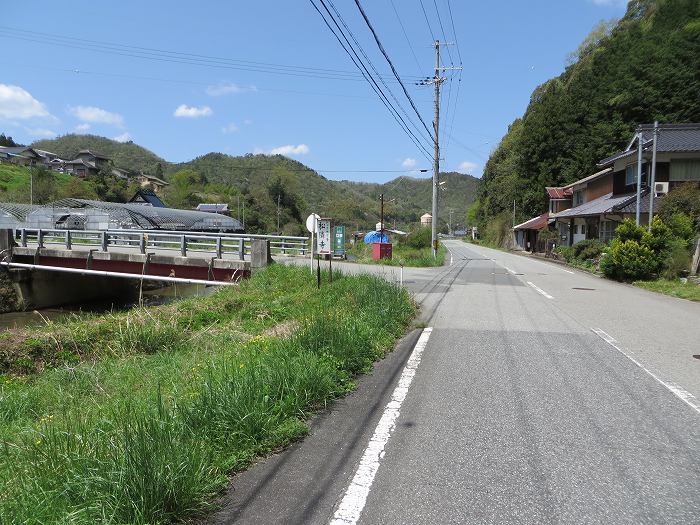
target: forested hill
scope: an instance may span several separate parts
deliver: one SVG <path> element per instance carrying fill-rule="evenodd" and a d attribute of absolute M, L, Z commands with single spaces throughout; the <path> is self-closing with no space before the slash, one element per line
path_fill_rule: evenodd
<path fill-rule="evenodd" d="M 80 149 L 87 149 L 111 157 L 116 166 L 165 178 L 171 184 L 163 190 L 162 196 L 168 205 L 180 208 L 190 208 L 202 202 L 228 203 L 237 215 L 239 206 L 246 209 L 246 226 L 249 231 L 270 233 L 278 230 L 278 199 L 279 203 L 279 230 L 291 234 L 304 233 L 303 221 L 307 214 L 313 211 L 358 229 L 372 228 L 378 221 L 380 213 L 379 194 L 386 193 L 385 215 L 387 223 L 402 228 L 409 228 L 417 224 L 420 216 L 431 209 L 431 179 L 398 178 L 385 184 L 351 182 L 330 180 L 302 163 L 280 155 L 254 155 L 232 156 L 220 153 L 209 153 L 184 163 L 170 163 L 144 148 L 131 142 L 123 143 L 92 135 L 66 135 L 55 139 L 35 142 L 32 146 L 53 152 L 65 158 L 73 158 Z M 467 208 L 473 201 L 476 195 L 478 179 L 457 173 L 445 173 L 440 176 L 445 183 L 441 192 L 442 228 L 451 208 L 454 222 L 462 225 Z M 119 195 L 124 195 L 128 188 L 123 188 Z"/>
<path fill-rule="evenodd" d="M 623 148 L 628 142 L 637 125 L 657 120 L 663 123 L 700 122 L 700 2 L 696 0 L 634 0 L 629 3 L 625 16 L 618 22 L 604 22 L 597 26 L 571 57 L 571 63 L 560 76 L 546 82 L 534 91 L 524 116 L 513 123 L 486 165 L 482 180 L 477 216 L 483 225 L 512 212 L 514 199 L 520 220 L 541 213 L 545 210 L 544 186 L 568 183 L 594 173 L 597 161 Z"/>
<path fill-rule="evenodd" d="M 73 159 L 80 150 L 85 149 L 110 157 L 116 166 L 137 172 L 155 173 L 158 163 L 165 167 L 166 161 L 149 150 L 130 141 L 126 142 L 119 142 L 103 137 L 87 134 L 68 134 L 54 139 L 35 141 L 32 147 L 52 152 L 65 159 Z"/>

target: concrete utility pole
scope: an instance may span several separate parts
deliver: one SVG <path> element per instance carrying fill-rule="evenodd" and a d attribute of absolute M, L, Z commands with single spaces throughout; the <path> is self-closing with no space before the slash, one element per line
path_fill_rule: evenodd
<path fill-rule="evenodd" d="M 280 232 L 280 200 L 281 196 L 282 195 L 278 194 L 277 205 L 277 229 L 278 235 Z"/>
<path fill-rule="evenodd" d="M 643 145 L 643 133 L 640 127 L 637 138 L 638 144 L 638 158 L 637 181 L 636 206 L 636 225 L 639 226 L 640 224 L 641 191 L 642 175 L 642 167 Z"/>
<path fill-rule="evenodd" d="M 655 189 L 656 167 L 657 146 L 658 128 L 658 121 L 654 121 L 654 126 L 653 137 L 652 154 L 651 177 L 649 186 L 650 190 L 649 218 L 648 223 L 648 228 L 651 232 L 651 226 L 653 214 L 654 205 Z"/>
<path fill-rule="evenodd" d="M 385 242 L 383 241 L 384 231 L 384 194 L 383 192 L 380 196 L 380 242 Z"/>
<path fill-rule="evenodd" d="M 440 75 L 445 71 L 452 70 L 462 70 L 462 67 L 441 67 L 440 62 L 440 46 L 452 45 L 452 43 L 436 41 L 434 43 L 436 55 L 435 73 L 433 79 L 424 81 L 418 84 L 425 85 L 433 84 L 435 92 L 434 111 L 434 120 L 433 124 L 434 130 L 433 188 L 432 201 L 432 240 L 433 256 L 437 257 L 438 240 L 437 236 L 438 220 L 438 199 L 440 158 L 439 137 L 440 95 L 440 85 L 448 79 Z"/>

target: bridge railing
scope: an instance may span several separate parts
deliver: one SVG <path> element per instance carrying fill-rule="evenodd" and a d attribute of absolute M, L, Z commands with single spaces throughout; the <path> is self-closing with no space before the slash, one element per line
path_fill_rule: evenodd
<path fill-rule="evenodd" d="M 107 251 L 111 248 L 145 254 L 152 250 L 179 252 L 184 257 L 199 254 L 212 254 L 216 258 L 232 257 L 243 261 L 251 252 L 252 240 L 259 239 L 269 240 L 272 254 L 283 255 L 297 255 L 304 256 L 309 254 L 309 239 L 305 237 L 291 236 L 197 232 L 154 230 L 101 230 L 31 229 L 24 228 L 16 230 L 16 242 L 22 247 L 33 246 L 40 248 L 51 246 L 61 247 L 68 250 L 96 247 L 101 251 Z"/>

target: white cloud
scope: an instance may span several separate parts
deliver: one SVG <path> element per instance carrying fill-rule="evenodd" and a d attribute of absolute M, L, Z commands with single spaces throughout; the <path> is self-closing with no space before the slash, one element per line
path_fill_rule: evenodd
<path fill-rule="evenodd" d="M 416 159 L 412 158 L 407 158 L 402 161 L 401 165 L 405 168 L 411 169 L 415 167 L 417 163 Z"/>
<path fill-rule="evenodd" d="M 213 113 L 212 109 L 208 106 L 203 106 L 197 107 L 193 106 L 189 106 L 182 104 L 175 109 L 174 115 L 175 117 L 192 118 L 198 118 L 202 117 L 211 116 Z"/>
<path fill-rule="evenodd" d="M 123 127 L 124 123 L 123 117 L 119 114 L 107 111 L 101 108 L 90 106 L 74 106 L 69 107 L 68 111 L 82 122 L 91 123 L 101 123 L 111 125 L 118 127 Z"/>
<path fill-rule="evenodd" d="M 75 131 L 79 132 L 83 132 L 88 131 L 91 127 L 92 126 L 88 123 L 84 123 L 80 124 L 75 127 Z"/>
<path fill-rule="evenodd" d="M 250 125 L 254 122 L 253 121 L 249 119 L 246 119 L 243 121 L 244 125 Z"/>
<path fill-rule="evenodd" d="M 238 127 L 235 123 L 231 122 L 222 128 L 222 132 L 225 134 L 236 133 L 234 132 L 240 131 Z"/>
<path fill-rule="evenodd" d="M 0 83 L 0 118 L 5 119 L 27 119 L 45 117 L 51 117 L 44 104 L 35 99 L 29 92 L 18 86 L 4 84 Z"/>
<path fill-rule="evenodd" d="M 42 128 L 26 128 L 26 131 L 31 135 L 35 137 L 44 138 L 55 138 L 58 134 L 50 129 Z"/>
<path fill-rule="evenodd" d="M 252 85 L 244 86 L 233 83 L 228 82 L 224 83 L 208 86 L 206 89 L 206 93 L 211 96 L 221 96 L 231 94 L 238 94 L 257 91 L 256 86 Z"/>
<path fill-rule="evenodd" d="M 272 155 L 302 155 L 310 153 L 309 147 L 305 144 L 300 144 L 296 146 L 292 145 L 286 145 L 277 147 L 272 149 L 269 153 Z"/>
<path fill-rule="evenodd" d="M 113 140 L 119 142 L 123 143 L 131 140 L 132 139 L 131 135 L 127 132 L 125 132 L 115 137 L 113 137 Z"/>
<path fill-rule="evenodd" d="M 478 164 L 468 161 L 463 161 L 465 162 L 460 163 L 457 169 L 458 172 L 470 174 L 474 170 L 478 167 Z"/>

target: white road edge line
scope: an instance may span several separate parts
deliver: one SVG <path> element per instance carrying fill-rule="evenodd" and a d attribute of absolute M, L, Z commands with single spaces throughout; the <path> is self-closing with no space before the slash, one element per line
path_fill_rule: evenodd
<path fill-rule="evenodd" d="M 530 281 L 527 281 L 527 284 L 537 291 L 539 293 L 545 297 L 549 299 L 553 299 L 553 296 L 550 295 Z"/>
<path fill-rule="evenodd" d="M 558 268 L 565 272 L 571 274 L 575 274 L 575 272 L 561 268 Z"/>
<path fill-rule="evenodd" d="M 700 406 L 695 401 L 695 396 L 674 384 L 663 380 L 657 375 L 646 367 L 631 355 L 631 353 L 625 352 L 614 338 L 599 328 L 590 328 L 593 332 L 640 368 L 658 382 L 698 413 L 700 414 Z"/>
<path fill-rule="evenodd" d="M 329 525 L 353 525 L 357 523 L 363 510 L 374 479 L 384 455 L 384 449 L 394 431 L 402 403 L 405 399 L 414 376 L 420 363 L 422 354 L 432 333 L 432 327 L 427 327 L 422 332 L 416 344 L 387 405 L 363 454 L 358 468 L 339 505 Z"/>

